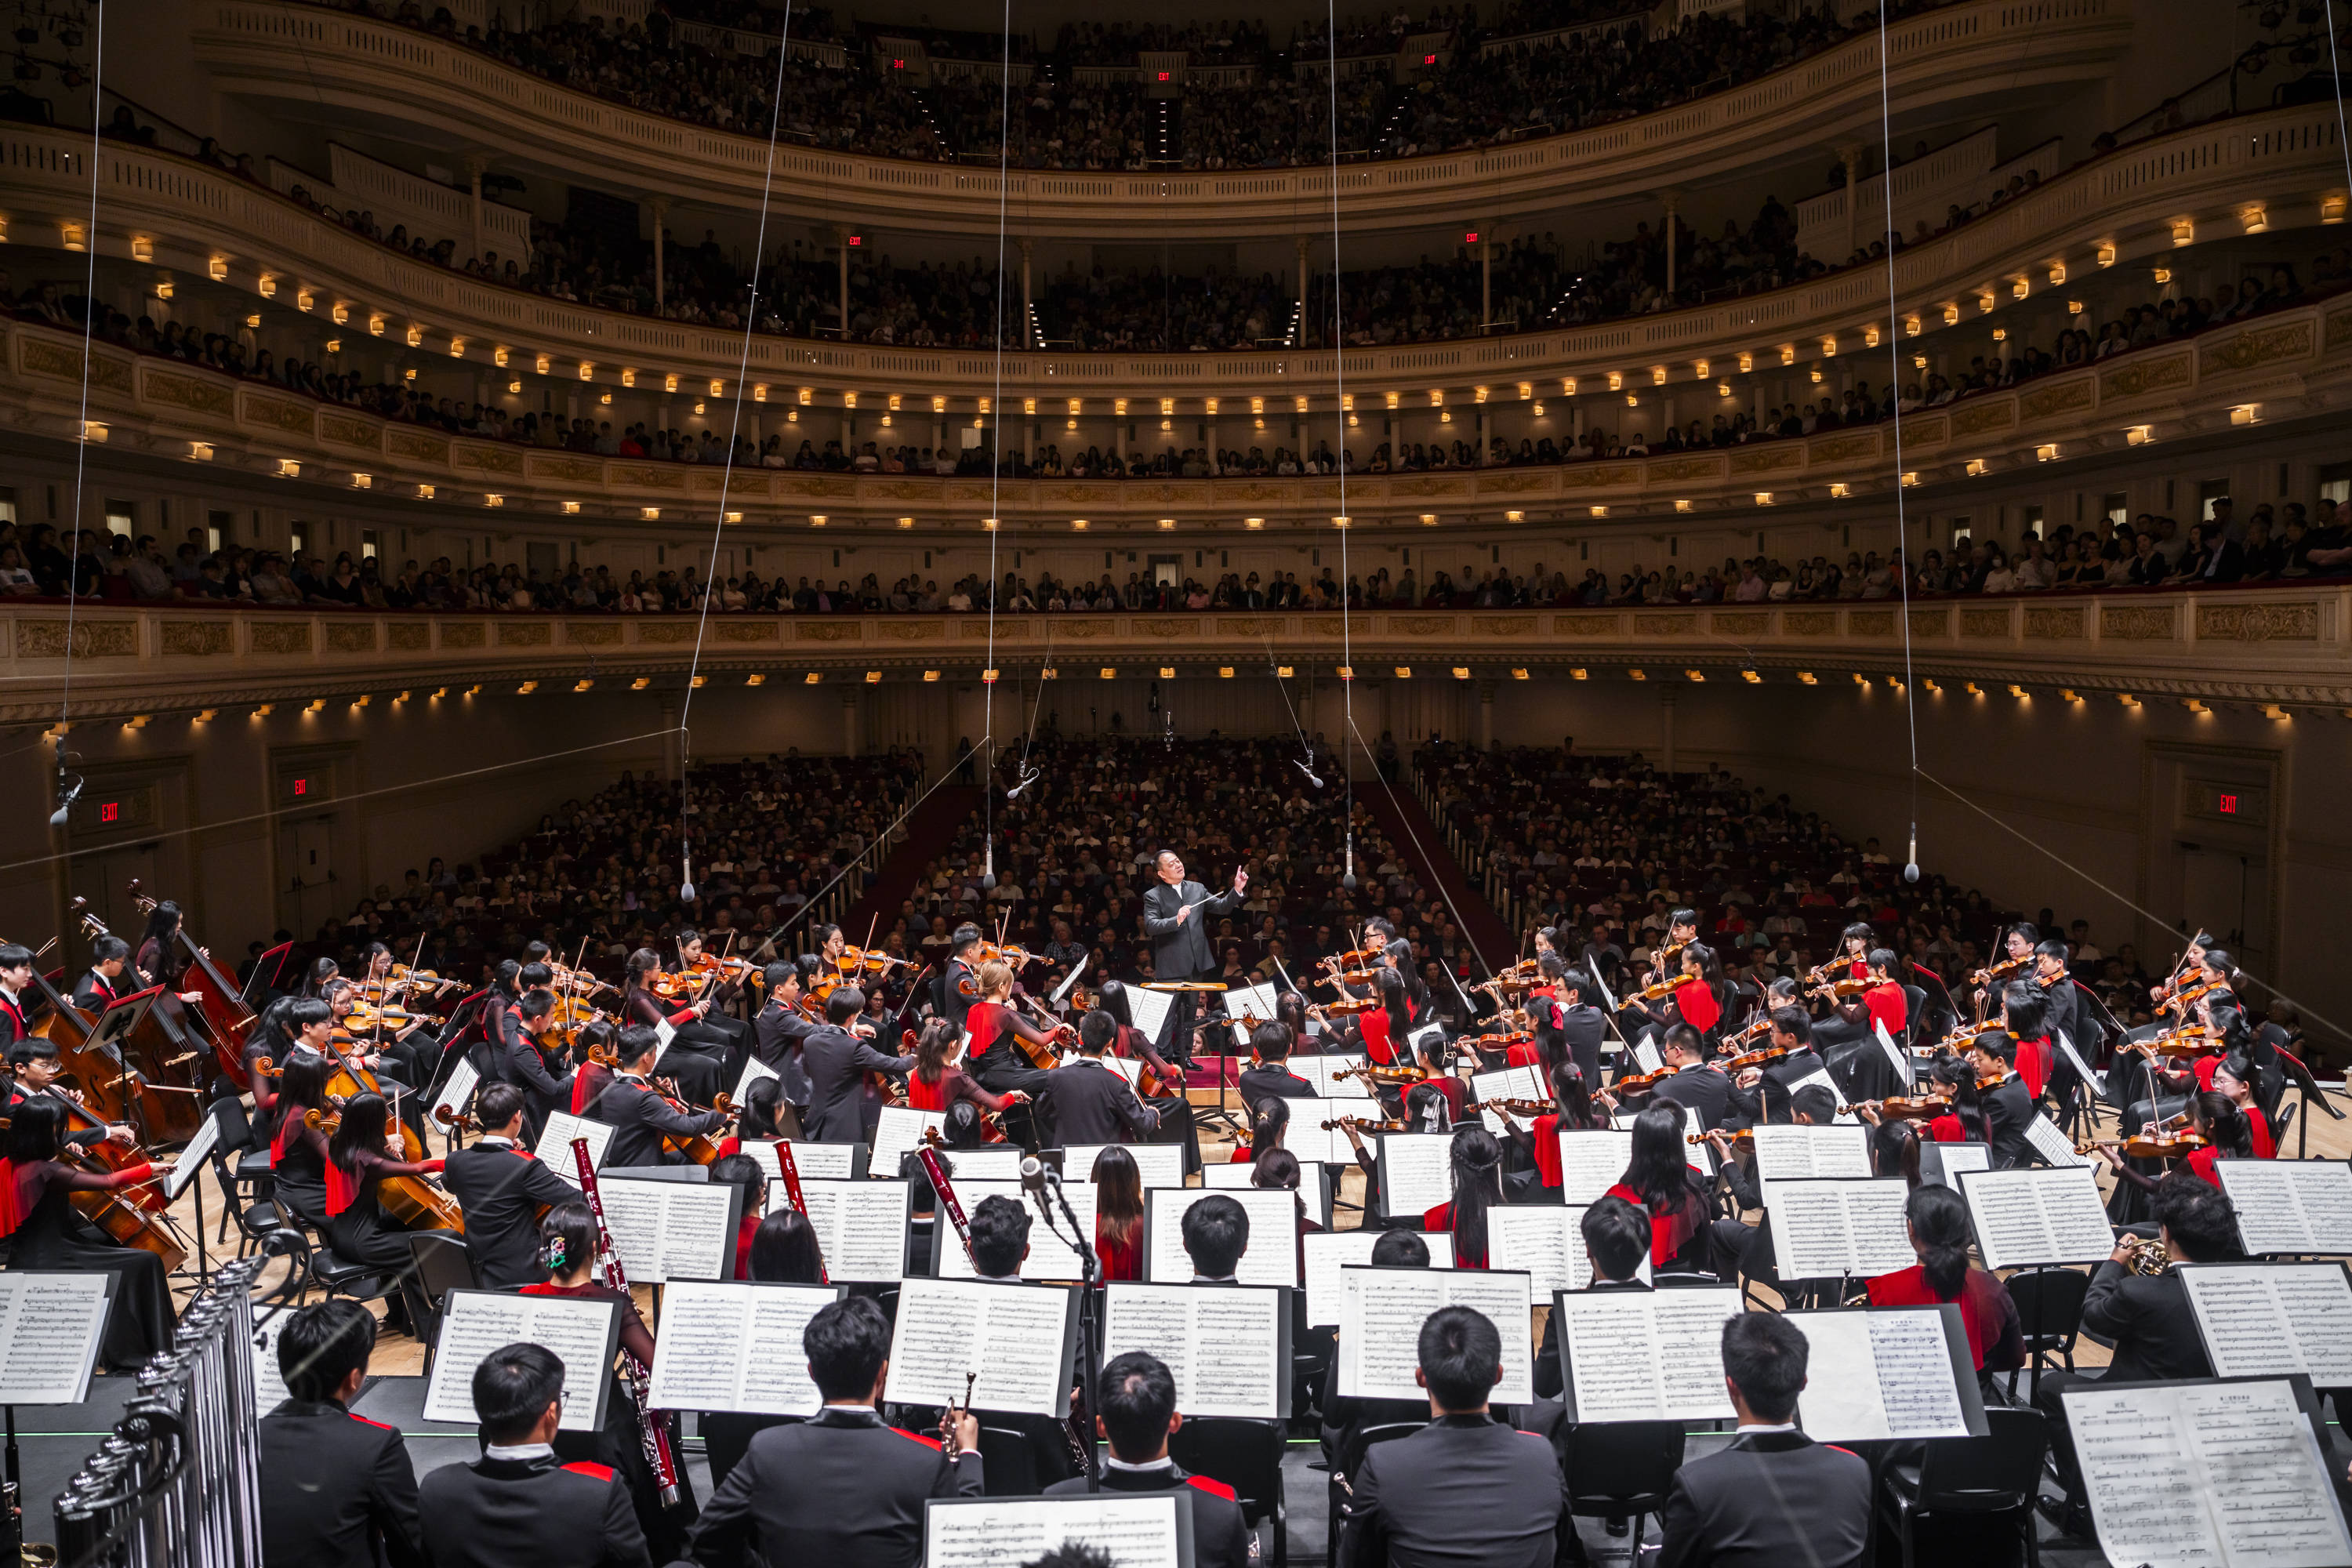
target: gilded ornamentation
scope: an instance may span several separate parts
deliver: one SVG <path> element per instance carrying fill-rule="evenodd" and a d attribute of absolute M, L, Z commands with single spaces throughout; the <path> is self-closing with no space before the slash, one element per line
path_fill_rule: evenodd
<path fill-rule="evenodd" d="M 1804 450 L 1793 445 L 1769 444 L 1734 449 L 1730 456 L 1730 469 L 1733 474 L 1749 474 L 1796 468 L 1804 461 Z"/>
<path fill-rule="evenodd" d="M 1160 638 L 1174 638 L 1189 637 L 1194 631 L 1195 622 L 1170 617 L 1139 618 L 1131 623 L 1134 635 Z"/>
<path fill-rule="evenodd" d="M 331 653 L 373 653 L 377 647 L 376 628 L 372 621 L 362 622 L 329 621 L 325 626 L 327 650 Z"/>
<path fill-rule="evenodd" d="M 1280 633 L 1284 629 L 1281 618 L 1274 616 L 1255 616 L 1252 617 L 1219 617 L 1216 628 L 1219 636 L 1250 637 L 1266 637 Z"/>
<path fill-rule="evenodd" d="M 1813 442 L 1809 448 L 1809 461 L 1814 464 L 1827 464 L 1876 456 L 1878 441 L 1874 432 L 1838 436 Z"/>
<path fill-rule="evenodd" d="M 2307 319 L 2269 326 L 2250 328 L 2200 351 L 2200 368 L 2209 373 L 2221 370 L 2242 371 L 2276 362 L 2310 356 L 2314 342 L 2314 322 Z"/>
<path fill-rule="evenodd" d="M 1829 610 L 1787 610 L 1782 612 L 1782 631 L 1790 636 L 1831 636 L 1836 632 L 1836 613 Z M 1718 632 L 1751 629 L 1726 627 L 1727 616 L 1718 613 L 1713 619 Z M 1752 618 L 1759 623 L 1767 623 L 1768 617 L 1759 614 Z M 1766 627 L 1760 625 L 1752 629 L 1760 634 Z"/>
<path fill-rule="evenodd" d="M 1856 637 L 1893 637 L 1895 634 L 1895 614 L 1891 609 L 1867 610 L 1854 609 L 1846 612 L 1848 635 Z"/>
<path fill-rule="evenodd" d="M 234 649 L 234 633 L 232 624 L 225 620 L 184 621 L 171 620 L 163 623 L 161 628 L 161 650 L 166 657 L 207 657 L 230 654 Z"/>
<path fill-rule="evenodd" d="M 859 635 L 858 624 L 853 622 L 824 620 L 804 620 L 794 623 L 794 640 L 831 642 L 856 640 Z"/>
<path fill-rule="evenodd" d="M 2177 616 L 2171 605 L 2115 606 L 2101 606 L 2100 635 L 2103 639 L 2137 641 L 2148 640 L 2169 640 L 2177 637 Z"/>
<path fill-rule="evenodd" d="M 611 646 L 622 642 L 622 626 L 616 622 L 567 622 L 565 626 L 566 642 L 578 646 Z"/>
<path fill-rule="evenodd" d="M 687 471 L 675 466 L 656 467 L 651 465 L 615 462 L 608 465 L 610 482 L 616 485 L 683 493 L 687 487 Z"/>
<path fill-rule="evenodd" d="M 256 620 L 249 626 L 248 650 L 256 654 L 280 655 L 310 654 L 313 647 L 310 623 L 306 620 Z"/>
<path fill-rule="evenodd" d="M 2156 391 L 2188 385 L 2191 379 L 2191 356 L 2185 352 L 2142 362 L 2134 360 L 2104 374 L 2100 379 L 2100 395 L 2102 401 L 2137 397 Z"/>
<path fill-rule="evenodd" d="M 774 642 L 779 640 L 779 622 L 769 619 L 749 621 L 728 620 L 719 622 L 716 627 L 719 640 L 740 644 Z M 825 623 L 803 622 L 798 624 L 803 630 L 814 625 L 825 625 L 829 629 L 838 627 L 854 637 L 857 635 L 857 623 L 829 622 Z"/>
<path fill-rule="evenodd" d="M 1653 460 L 1648 465 L 1648 476 L 1653 481 L 1666 482 L 1695 479 L 1709 479 L 1720 477 L 1723 471 L 1721 460 L 1714 458 L 1676 458 Z"/>
<path fill-rule="evenodd" d="M 1770 628 L 1770 613 L 1760 611 L 1718 611 L 1712 612 L 1709 620 L 1710 629 L 1718 634 L 1760 636 L 1768 634 Z"/>
<path fill-rule="evenodd" d="M 1470 492 L 1466 480 L 1427 478 L 1394 479 L 1390 486 L 1391 496 L 1412 497 L 1465 496 Z"/>
<path fill-rule="evenodd" d="M 2019 396 L 2018 405 L 2021 416 L 2028 420 L 2045 418 L 2063 413 L 2091 409 L 2096 401 L 2094 378 L 2078 375 L 2025 392 Z"/>
<path fill-rule="evenodd" d="M 389 647 L 394 650 L 422 650 L 430 647 L 431 623 L 422 621 L 394 621 L 387 626 Z"/>
<path fill-rule="evenodd" d="M 244 416 L 246 420 L 290 433 L 309 435 L 313 426 L 313 411 L 310 405 L 263 395 L 246 389 L 244 400 Z"/>
<path fill-rule="evenodd" d="M 1948 615 L 1946 609 L 1938 607 L 1930 609 L 1914 609 L 1909 612 L 1910 635 L 1915 637 L 1944 636 L 1949 634 Z"/>
<path fill-rule="evenodd" d="M 1678 637 L 1690 635 L 1696 628 L 1696 616 L 1688 615 L 1638 613 L 1633 616 L 1633 630 L 1636 635 L 1651 635 Z"/>
<path fill-rule="evenodd" d="M 2273 640 L 2316 641 L 2318 637 L 2318 605 L 2315 601 L 2275 605 L 2200 605 L 2198 608 L 2196 636 L 2200 639 L 2224 639 L 2252 643 Z"/>
<path fill-rule="evenodd" d="M 1471 623 L 1474 634 L 1485 636 L 1527 636 L 1535 633 L 1537 622 L 1534 616 L 1473 616 Z M 1414 630 L 1412 626 L 1402 624 L 1402 617 L 1391 622 L 1402 630 Z M 1452 617 L 1428 617 L 1428 619 L 1451 622 Z M 1451 630 L 1450 624 L 1443 629 Z"/>
<path fill-rule="evenodd" d="M 1998 398 L 1993 400 L 1962 406 L 1950 415 L 1950 434 L 1955 438 L 1978 434 L 2011 428 L 2017 423 L 2018 406 L 2013 398 Z"/>
<path fill-rule="evenodd" d="M 21 336 L 22 350 L 20 363 L 26 373 L 80 382 L 83 373 L 83 354 L 79 344 L 71 346 L 27 335 Z M 129 395 L 132 394 L 131 363 L 94 353 L 89 356 L 89 381 L 92 388 L 102 388 Z"/>
<path fill-rule="evenodd" d="M 77 617 L 71 630 L 71 658 L 79 658 L 97 657 L 130 657 L 137 654 L 136 624 L 127 621 L 98 621 Z M 16 654 L 21 658 L 58 658 L 68 657 L 68 622 L 60 618 L 53 620 L 19 620 L 16 625 Z"/>
<path fill-rule="evenodd" d="M 1421 616 L 1403 615 L 1389 616 L 1389 628 L 1393 632 L 1404 635 L 1424 636 L 1453 633 L 1456 628 L 1456 617 L 1450 616 Z M 1487 621 L 1494 617 L 1481 617 L 1481 623 Z"/>
<path fill-rule="evenodd" d="M 593 484 L 602 483 L 604 477 L 603 465 L 595 460 L 534 453 L 528 456 L 527 471 L 533 479 L 570 481 Z"/>
<path fill-rule="evenodd" d="M 2073 640 L 2084 637 L 2086 633 L 2087 616 L 2085 606 L 2028 605 L 2025 610 L 2024 637 L 2031 640 Z"/>
<path fill-rule="evenodd" d="M 1639 484 L 1643 476 L 1640 466 L 1633 464 L 1589 464 L 1563 468 L 1560 472 L 1562 489 L 1596 489 Z"/>
<path fill-rule="evenodd" d="M 692 642 L 697 627 L 691 623 L 662 621 L 638 623 L 636 640 L 646 644 L 674 644 Z"/>
<path fill-rule="evenodd" d="M 1030 637 L 1030 623 L 1024 620 L 1010 620 L 995 627 L 996 641 L 1023 640 Z M 961 638 L 986 638 L 990 634 L 990 623 L 983 619 L 968 619 L 958 624 L 957 636 Z"/>
<path fill-rule="evenodd" d="M 442 648 L 481 648 L 487 645 L 487 628 L 483 623 L 473 621 L 438 623 L 438 646 Z"/>
<path fill-rule="evenodd" d="M 1507 494 L 1536 491 L 1547 488 L 1549 481 L 1544 474 L 1523 471 L 1507 472 L 1480 475 L 1476 482 L 1476 489 L 1478 494 Z"/>
<path fill-rule="evenodd" d="M 943 625 L 936 620 L 905 621 L 885 619 L 876 622 L 876 630 L 882 639 L 906 642 L 942 640 L 944 634 Z"/>
<path fill-rule="evenodd" d="M 1968 606 L 1960 609 L 1960 635 L 1967 637 L 1982 638 L 2004 638 L 2010 634 L 2011 617 L 2009 606 Z"/>
<path fill-rule="evenodd" d="M 454 465 L 457 469 L 519 476 L 524 472 L 524 453 L 514 447 L 471 442 L 458 442 L 454 447 Z"/>
<path fill-rule="evenodd" d="M 317 416 L 317 430 L 320 440 L 372 451 L 381 449 L 383 436 L 382 427 L 367 420 L 321 409 Z"/>
<path fill-rule="evenodd" d="M 450 444 L 447 437 L 396 426 L 386 427 L 384 433 L 384 451 L 389 457 L 444 465 L 448 462 Z"/>
<path fill-rule="evenodd" d="M 540 621 L 524 623 L 501 622 L 497 626 L 499 647 L 543 647 L 552 645 L 552 627 L 550 623 Z"/>
<path fill-rule="evenodd" d="M 1612 614 L 1601 615 L 1562 615 L 1555 616 L 1555 634 L 1565 636 L 1608 637 L 1617 635 L 1621 617 Z"/>
<path fill-rule="evenodd" d="M 199 414 L 228 417 L 234 416 L 234 387 L 200 377 L 169 374 L 150 367 L 145 374 L 143 391 L 147 401 Z"/>

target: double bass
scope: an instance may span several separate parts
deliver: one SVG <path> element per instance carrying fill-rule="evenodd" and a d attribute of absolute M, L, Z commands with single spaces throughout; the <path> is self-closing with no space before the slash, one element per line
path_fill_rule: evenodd
<path fill-rule="evenodd" d="M 137 1023 L 121 1037 L 117 1047 L 123 1056 L 122 1077 L 134 1086 L 148 1134 L 166 1142 L 180 1142 L 193 1136 L 205 1119 L 198 1063 L 205 1046 L 184 1027 L 188 1016 L 169 987 L 163 987 Z M 92 939 L 111 934 L 99 918 L 86 910 L 86 900 L 74 900 L 85 935 Z"/>
<path fill-rule="evenodd" d="M 182 977 L 182 988 L 200 995 L 196 1009 L 221 1071 L 236 1081 L 245 1076 L 240 1049 L 257 1018 L 237 984 L 188 933 L 184 918 L 175 938 L 190 961 Z M 140 894 L 141 880 L 133 878 L 127 886 L 134 905 L 143 915 L 152 913 L 158 901 Z M 166 1016 L 184 1010 L 177 997 L 169 993 L 158 1000 L 159 1008 L 170 1005 Z M 289 943 L 281 945 L 280 955 L 290 948 Z"/>

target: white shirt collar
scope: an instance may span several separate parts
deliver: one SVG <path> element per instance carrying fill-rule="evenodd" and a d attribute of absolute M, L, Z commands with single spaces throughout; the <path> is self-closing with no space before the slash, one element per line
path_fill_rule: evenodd
<path fill-rule="evenodd" d="M 869 1405 L 855 1404 L 834 1404 L 828 1403 L 822 1408 L 828 1410 L 856 1414 L 875 1415 L 875 1407 Z"/>
<path fill-rule="evenodd" d="M 502 1135 L 486 1134 L 478 1138 L 477 1147 L 516 1147 L 516 1141 Z"/>
<path fill-rule="evenodd" d="M 1018 1284 L 1023 1282 L 1017 1271 L 1015 1274 L 1004 1276 L 975 1276 L 979 1282 Z"/>
<path fill-rule="evenodd" d="M 1172 1457 L 1164 1455 L 1156 1459 L 1139 1464 L 1132 1464 L 1119 1459 L 1114 1456 L 1106 1456 L 1106 1467 L 1111 1470 L 1139 1473 L 1147 1473 L 1172 1469 L 1174 1466 Z"/>
<path fill-rule="evenodd" d="M 553 1456 L 554 1451 L 551 1444 L 540 1443 L 506 1446 L 492 1444 L 486 1448 L 485 1458 L 491 1460 L 512 1462 L 528 1462 Z"/>
<path fill-rule="evenodd" d="M 1737 1430 L 1735 1436 L 1743 1436 L 1750 1435 L 1767 1435 L 1779 1433 L 1794 1432 L 1798 1429 L 1793 1421 L 1769 1424 L 1763 1423 L 1741 1424 Z"/>
<path fill-rule="evenodd" d="M 1234 1275 L 1216 1277 L 1202 1276 L 1196 1273 L 1191 1282 L 1197 1284 L 1231 1284 L 1237 1283 L 1237 1277 Z"/>

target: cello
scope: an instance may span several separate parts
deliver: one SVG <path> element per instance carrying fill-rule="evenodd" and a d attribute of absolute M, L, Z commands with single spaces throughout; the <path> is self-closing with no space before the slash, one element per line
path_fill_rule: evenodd
<path fill-rule="evenodd" d="M 174 936 L 189 962 L 181 977 L 181 988 L 201 996 L 195 1006 L 221 1070 L 235 1080 L 244 1074 L 240 1046 L 251 1028 L 257 1015 L 246 1004 L 242 990 L 188 933 L 184 919 Z M 141 879 L 131 879 L 126 887 L 134 907 L 143 914 L 152 914 L 158 901 L 141 893 Z M 185 1005 L 169 993 L 158 1005 L 169 1004 L 168 1018 L 175 1011 L 184 1016 Z M 280 961 L 291 946 L 289 942 L 278 950 Z"/>
<path fill-rule="evenodd" d="M 455 1197 L 419 1175 L 384 1175 L 378 1180 L 377 1197 L 385 1213 L 411 1230 L 444 1229 L 462 1235 L 465 1227 L 462 1206 Z M 340 1128 L 340 1111 L 323 1111 L 314 1108 L 304 1110 L 303 1125 L 331 1139 Z M 422 1149 L 415 1134 L 395 1115 L 391 1123 L 402 1131 L 404 1159 L 415 1163 Z"/>
<path fill-rule="evenodd" d="M 110 1191 L 74 1192 L 68 1195 L 71 1205 L 116 1243 L 152 1253 L 162 1260 L 167 1274 L 178 1270 L 186 1261 L 187 1250 L 167 1215 L 169 1204 L 156 1184 L 164 1178 L 158 1176 L 138 1185 Z M 95 1173 L 113 1173 L 150 1163 L 151 1157 L 138 1143 L 126 1145 L 101 1139 L 85 1147 L 62 1146 L 59 1156 Z M 68 1131 L 79 1131 L 103 1128 L 82 1109 L 63 1099 Z"/>
<path fill-rule="evenodd" d="M 91 1106 L 111 1122 L 129 1123 L 134 1093 L 124 1065 L 89 1046 L 97 1021 L 76 1007 L 37 966 L 32 976 L 48 1008 L 32 1032 L 57 1044 L 62 1066 Z"/>
<path fill-rule="evenodd" d="M 191 1065 L 201 1054 L 202 1043 L 191 1037 L 165 1007 L 176 1009 L 178 1020 L 187 1017 L 169 988 L 147 983 L 158 992 L 142 1017 L 113 1044 L 121 1056 L 122 1076 L 136 1087 L 150 1135 L 171 1142 L 192 1137 L 205 1120 L 198 1069 Z M 79 897 L 72 902 L 86 937 L 93 940 L 111 934 Z M 150 1098 L 150 1089 L 161 1091 Z"/>

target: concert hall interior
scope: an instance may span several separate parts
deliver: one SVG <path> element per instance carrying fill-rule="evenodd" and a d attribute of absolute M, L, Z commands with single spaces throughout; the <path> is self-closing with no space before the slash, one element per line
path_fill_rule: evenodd
<path fill-rule="evenodd" d="M 1365 9 L 851 0 L 0 0 L 15 47 L 0 123 L 0 1404 L 9 1414 L 0 1552 L 49 1542 L 64 1565 L 485 1564 L 538 1551 L 635 1564 L 1790 1563 L 2352 1563 L 2352 163 L 2343 87 L 2352 0 L 1478 0 Z"/>

